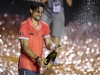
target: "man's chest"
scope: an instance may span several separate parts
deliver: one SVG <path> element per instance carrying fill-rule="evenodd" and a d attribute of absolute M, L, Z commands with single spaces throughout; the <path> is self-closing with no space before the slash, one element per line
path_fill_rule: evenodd
<path fill-rule="evenodd" d="M 36 38 L 43 38 L 45 34 L 45 32 L 44 28 L 37 30 L 36 29 L 30 28 L 28 32 L 29 36 L 33 38 L 35 37 Z"/>

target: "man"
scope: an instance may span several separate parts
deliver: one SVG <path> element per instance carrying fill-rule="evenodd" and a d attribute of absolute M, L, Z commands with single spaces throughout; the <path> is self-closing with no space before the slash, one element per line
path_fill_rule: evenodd
<path fill-rule="evenodd" d="M 64 17 L 64 7 L 63 6 L 64 2 L 63 4 L 64 0 L 41 0 L 42 3 L 45 3 L 46 6 L 42 17 L 41 20 L 45 22 L 50 26 L 52 23 L 52 27 L 49 27 L 52 29 L 52 33 L 51 33 L 53 44 L 54 42 L 57 46 L 60 42 L 60 39 L 62 32 L 64 29 L 65 18 Z M 72 4 L 72 0 L 66 0 L 66 2 L 70 7 Z"/>
<path fill-rule="evenodd" d="M 49 31 L 50 33 L 48 25 L 45 23 L 41 21 L 40 21 L 44 8 L 45 7 L 43 3 L 39 2 L 36 2 L 34 0 L 30 6 L 29 13 L 30 11 L 30 17 L 26 20 L 23 22 L 22 23 L 19 30 L 18 39 L 20 40 L 21 46 L 20 56 L 19 58 L 18 65 L 19 75 L 39 75 L 40 73 L 40 67 L 42 67 L 49 68 L 48 64 L 47 66 L 45 65 L 46 61 L 47 60 L 42 58 L 42 54 L 43 44 L 45 43 L 47 49 L 53 50 L 57 49 L 55 50 L 58 51 L 60 50 L 60 47 L 58 47 L 54 44 L 52 42 L 50 38 Z M 50 63 L 49 64 L 50 66 Z"/>

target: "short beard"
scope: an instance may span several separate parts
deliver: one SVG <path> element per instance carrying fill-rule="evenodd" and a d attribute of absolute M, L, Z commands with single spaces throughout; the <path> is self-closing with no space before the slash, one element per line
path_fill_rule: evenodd
<path fill-rule="evenodd" d="M 40 21 L 41 20 L 35 19 L 36 21 Z"/>

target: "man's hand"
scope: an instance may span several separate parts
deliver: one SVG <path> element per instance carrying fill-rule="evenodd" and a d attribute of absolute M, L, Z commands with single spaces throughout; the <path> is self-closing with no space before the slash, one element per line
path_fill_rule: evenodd
<path fill-rule="evenodd" d="M 53 63 L 48 63 L 48 65 L 46 65 L 45 69 L 44 67 L 45 70 L 51 68 L 53 65 Z"/>
<path fill-rule="evenodd" d="M 53 62 L 49 62 L 46 66 L 47 60 L 46 58 L 39 58 L 39 60 L 38 61 L 41 67 L 46 70 L 47 69 L 51 68 L 53 66 Z"/>
<path fill-rule="evenodd" d="M 58 52 L 60 52 L 62 48 L 61 49 L 61 45 L 60 45 L 56 46 L 56 47 L 55 51 Z"/>
<path fill-rule="evenodd" d="M 48 60 L 44 58 L 39 58 L 38 61 L 39 65 L 44 68 L 48 65 L 45 65 L 46 61 Z"/>
<path fill-rule="evenodd" d="M 59 47 L 54 51 L 59 52 L 61 51 L 61 47 Z"/>

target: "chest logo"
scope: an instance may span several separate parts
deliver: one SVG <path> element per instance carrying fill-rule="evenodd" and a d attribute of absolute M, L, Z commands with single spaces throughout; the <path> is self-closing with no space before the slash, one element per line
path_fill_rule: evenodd
<path fill-rule="evenodd" d="M 32 36 L 35 35 L 31 32 L 32 33 L 28 33 Z"/>
<path fill-rule="evenodd" d="M 23 35 L 24 35 L 24 32 L 21 32 L 18 34 Z"/>

